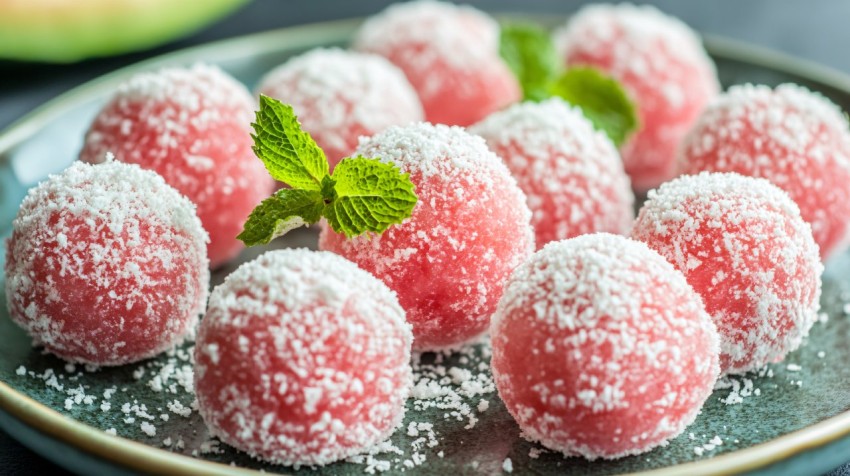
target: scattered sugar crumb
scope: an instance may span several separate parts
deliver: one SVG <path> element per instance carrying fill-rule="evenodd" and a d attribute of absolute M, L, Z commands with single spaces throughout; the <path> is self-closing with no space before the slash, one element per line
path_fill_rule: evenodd
<path fill-rule="evenodd" d="M 529 458 L 534 459 L 538 459 L 540 455 L 547 452 L 547 450 L 540 448 L 530 448 L 529 453 Z"/>
<path fill-rule="evenodd" d="M 143 432 L 150 437 L 152 437 L 156 435 L 156 427 L 150 423 L 146 421 L 145 421 L 141 423 L 140 427 L 142 432 Z"/>
<path fill-rule="evenodd" d="M 753 380 L 745 377 L 738 377 L 726 376 L 721 378 L 715 386 L 716 389 L 726 389 L 731 388 L 730 393 L 724 398 L 720 398 L 721 402 L 727 405 L 733 405 L 743 403 L 744 399 L 752 395 L 759 396 L 761 393 L 760 389 L 754 388 Z"/>
<path fill-rule="evenodd" d="M 224 451 L 220 447 L 220 441 L 212 439 L 203 442 L 200 446 L 200 454 L 220 454 Z"/>
<path fill-rule="evenodd" d="M 513 471 L 513 466 L 512 461 L 510 458 L 506 458 L 503 462 L 502 467 L 503 471 L 507 473 L 512 473 Z"/>
<path fill-rule="evenodd" d="M 133 379 L 138 380 L 139 380 L 144 376 L 145 372 L 145 368 L 142 366 L 133 371 L 132 375 Z"/>
<path fill-rule="evenodd" d="M 769 366 L 765 366 L 760 369 L 759 368 L 758 375 L 760 377 L 764 377 L 773 378 L 774 374 L 773 369 Z"/>
<path fill-rule="evenodd" d="M 711 452 L 723 444 L 723 442 L 719 435 L 715 435 L 709 442 L 699 446 L 693 448 L 694 453 L 698 456 L 702 456 L 707 452 Z"/>
<path fill-rule="evenodd" d="M 495 385 L 488 371 L 489 367 L 469 366 L 480 370 L 474 371 L 453 366 L 447 367 L 441 364 L 449 354 L 438 353 L 433 362 L 422 362 L 421 356 L 414 356 L 414 386 L 411 392 L 414 411 L 423 411 L 431 408 L 445 410 L 443 418 L 467 422 L 464 429 L 473 429 L 478 420 L 472 406 L 481 411 L 481 399 L 475 404 L 471 400 L 495 392 Z M 484 343 L 479 357 L 474 347 L 468 346 L 459 351 L 461 357 L 477 360 L 490 357 L 489 343 Z"/>
<path fill-rule="evenodd" d="M 394 445 L 391 441 L 387 440 L 369 448 L 361 454 L 350 457 L 346 461 L 357 464 L 364 465 L 364 472 L 368 474 L 377 474 L 375 473 L 390 471 L 392 468 L 393 461 L 389 459 L 379 458 L 380 455 L 391 454 L 403 457 L 406 453 Z M 395 461 L 399 461 L 397 458 Z"/>
<path fill-rule="evenodd" d="M 184 406 L 179 400 L 176 399 L 168 402 L 167 405 L 168 410 L 177 415 L 187 418 L 192 415 L 192 409 Z"/>

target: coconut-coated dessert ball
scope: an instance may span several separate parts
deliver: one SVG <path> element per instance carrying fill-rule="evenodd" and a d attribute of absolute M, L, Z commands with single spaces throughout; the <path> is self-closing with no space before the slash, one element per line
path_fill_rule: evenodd
<path fill-rule="evenodd" d="M 695 291 L 672 265 L 645 245 L 621 236 L 602 233 L 586 235 L 548 244 L 512 273 L 490 327 L 493 350 L 491 366 L 498 393 L 527 438 L 569 456 L 610 459 L 647 452 L 681 433 L 693 421 L 713 388 L 719 372 L 717 331 Z"/>
<path fill-rule="evenodd" d="M 133 165 L 114 162 L 93 165 L 77 162 L 60 174 L 52 176 L 29 191 L 13 223 L 13 231 L 6 250 L 5 287 L 10 318 L 31 335 L 35 344 L 68 361 L 105 366 L 120 365 L 151 357 L 178 344 L 191 334 L 206 303 L 209 276 L 206 246 L 207 237 L 191 203 L 156 174 Z"/>
<path fill-rule="evenodd" d="M 695 174 L 701 171 L 736 172 L 744 175 L 765 178 L 787 192 L 799 207 L 802 217 L 811 225 L 815 240 L 819 245 L 821 258 L 825 260 L 846 248 L 850 239 L 850 130 L 845 116 L 837 106 L 821 95 L 794 84 L 784 84 L 772 89 L 766 86 L 742 85 L 732 87 L 709 105 L 683 144 L 680 166 L 681 173 Z"/>
<path fill-rule="evenodd" d="M 291 105 L 303 127 L 324 151 L 332 168 L 343 158 L 351 155 L 357 147 L 359 137 L 372 135 L 394 125 L 403 125 L 424 120 L 424 114 L 418 97 L 405 76 L 398 68 L 380 55 L 332 49 L 316 49 L 291 59 L 265 75 L 260 81 L 259 92 Z"/>
<path fill-rule="evenodd" d="M 138 74 L 122 85 L 95 118 L 87 133 L 80 159 L 90 163 L 103 161 L 106 153 L 113 153 L 118 161 L 136 164 L 159 173 L 171 185 L 197 205 L 199 218 L 210 236 L 208 251 L 212 267 L 217 267 L 237 255 L 244 246 L 236 238 L 252 209 L 272 192 L 274 185 L 260 160 L 253 155 L 250 123 L 254 120 L 255 103 L 247 89 L 216 67 L 198 64 L 188 68 L 170 68 Z"/>
<path fill-rule="evenodd" d="M 555 33 L 556 44 L 567 66 L 589 66 L 597 68 L 620 82 L 637 107 L 640 127 L 621 148 L 625 169 L 630 176 L 635 189 L 643 192 L 675 176 L 677 151 L 681 141 L 705 106 L 720 91 L 714 65 L 705 52 L 697 35 L 684 23 L 649 6 L 636 6 L 629 4 L 584 6 L 566 25 Z"/>
<path fill-rule="evenodd" d="M 594 232 L 629 233 L 634 215 L 633 207 L 634 197 L 628 177 L 624 171 L 619 153 L 605 134 L 596 130 L 579 109 L 570 106 L 558 97 L 538 103 L 525 102 L 495 113 L 471 128 L 470 132 L 480 135 L 487 141 L 488 147 L 504 160 L 526 195 L 533 214 L 532 220 L 538 249 L 549 242 Z"/>
<path fill-rule="evenodd" d="M 721 340 L 721 370 L 726 373 L 742 373 L 782 359 L 799 346 L 818 316 L 822 267 L 809 225 L 801 217 L 797 207 L 788 195 L 767 181 L 730 173 L 702 173 L 695 176 L 682 176 L 651 191 L 635 222 L 632 237 L 642 241 L 666 258 L 685 275 L 688 281 L 701 296 L 718 329 Z"/>
<path fill-rule="evenodd" d="M 211 294 L 208 312 L 201 324 L 195 349 L 195 385 L 200 413 L 213 435 L 238 449 L 272 463 L 290 465 L 324 465 L 356 454 L 386 439 L 401 422 L 412 379 L 410 360 L 412 335 L 395 295 L 379 280 L 336 254 L 298 249 L 270 251 L 239 267 Z"/>
<path fill-rule="evenodd" d="M 455 347 L 483 333 L 487 328 L 506 279 L 512 269 L 528 257 L 534 249 L 534 237 L 530 222 L 531 215 L 525 197 L 501 159 L 488 149 L 483 139 L 457 127 L 421 123 L 403 127 L 394 127 L 363 141 L 357 150 L 358 154 L 392 163 L 410 175 L 418 200 L 410 218 L 377 236 L 363 235 L 351 239 L 337 233 L 324 224 L 319 241 L 320 249 L 336 252 L 353 261 L 382 280 L 397 293 L 414 333 L 414 348 L 425 350 Z"/>
<path fill-rule="evenodd" d="M 394 4 L 383 12 L 367 20 L 357 32 L 353 45 L 355 49 L 379 54 L 387 58 L 404 72 L 422 101 L 426 120 L 433 123 L 465 126 L 475 123 L 493 112 L 519 100 L 522 94 L 518 81 L 499 55 L 500 27 L 489 15 L 468 6 L 457 6 L 450 3 L 426 0 Z"/>

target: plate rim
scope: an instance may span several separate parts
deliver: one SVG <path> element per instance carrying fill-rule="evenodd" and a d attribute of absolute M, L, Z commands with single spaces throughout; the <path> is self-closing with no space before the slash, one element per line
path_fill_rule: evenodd
<path fill-rule="evenodd" d="M 167 65 L 199 60 L 204 52 L 212 51 L 219 62 L 247 57 L 244 50 L 272 51 L 284 43 L 293 49 L 314 47 L 318 42 L 347 41 L 363 17 L 348 19 L 311 23 L 248 34 L 182 49 L 129 65 L 84 83 L 46 102 L 0 131 L 0 156 L 41 128 L 66 109 L 95 97 L 104 88 L 113 88 L 129 76 L 137 72 Z M 135 470 L 150 471 L 174 474 L 220 474 L 259 475 L 260 471 L 237 467 L 183 455 L 121 437 L 113 436 L 58 412 L 16 390 L 0 379 L 0 407 L 10 415 L 46 435 L 101 459 Z M 757 470 L 788 460 L 811 449 L 821 448 L 850 435 L 850 409 L 818 423 L 751 447 L 701 460 L 631 474 L 650 476 L 671 476 L 681 474 L 725 474 Z M 705 47 L 713 55 L 771 69 L 818 82 L 850 95 L 850 75 L 828 66 L 747 42 L 714 35 L 702 35 Z"/>

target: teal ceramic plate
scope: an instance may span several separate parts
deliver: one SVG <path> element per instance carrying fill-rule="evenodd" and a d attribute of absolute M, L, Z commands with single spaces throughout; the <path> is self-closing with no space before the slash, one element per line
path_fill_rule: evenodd
<path fill-rule="evenodd" d="M 850 460 L 850 319 L 845 313 L 845 303 L 850 301 L 850 256 L 844 255 L 830 262 L 824 277 L 823 322 L 816 324 L 806 345 L 780 364 L 728 383 L 733 387 L 715 390 L 696 422 L 681 436 L 648 454 L 612 461 L 590 462 L 577 458 L 565 458 L 526 442 L 494 392 L 486 368 L 486 346 L 480 345 L 461 355 L 423 356 L 419 371 L 441 380 L 449 394 L 431 398 L 423 392 L 409 401 L 406 422 L 392 439 L 397 450 L 325 467 L 321 474 L 356 474 L 379 469 L 418 474 L 493 474 L 509 467 L 522 474 L 605 474 L 641 472 L 656 474 L 699 474 L 745 472 L 768 474 L 818 474 Z M 88 474 L 105 470 L 132 472 L 227 474 L 258 471 L 309 474 L 315 470 L 268 466 L 210 439 L 197 412 L 192 412 L 191 367 L 186 349 L 139 364 L 93 371 L 70 366 L 32 346 L 29 338 L 10 322 L 3 304 L 0 317 L 0 426 L 37 452 L 75 471 Z M 8 236 L 12 219 L 27 188 L 51 173 L 61 171 L 77 156 L 87 124 L 116 85 L 133 73 L 166 65 L 203 61 L 217 64 L 252 87 L 262 73 L 294 54 L 315 46 L 344 45 L 359 22 L 347 21 L 285 29 L 221 42 L 168 55 L 113 73 L 61 96 L 23 119 L 0 135 L 0 237 Z M 798 82 L 823 93 L 850 110 L 850 78 L 818 66 L 726 40 L 709 38 L 706 45 L 717 63 L 723 84 Z M 315 246 L 315 230 L 303 230 L 284 239 L 284 246 Z M 219 281 L 229 269 L 216 274 Z M 258 252 L 245 252 L 243 260 Z"/>

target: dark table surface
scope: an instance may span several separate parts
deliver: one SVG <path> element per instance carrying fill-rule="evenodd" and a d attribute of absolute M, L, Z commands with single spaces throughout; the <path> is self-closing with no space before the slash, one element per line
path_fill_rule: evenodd
<path fill-rule="evenodd" d="M 255 0 L 230 17 L 188 38 L 147 52 L 60 66 L 0 62 L 0 131 L 31 110 L 59 94 L 102 74 L 148 57 L 189 46 L 248 33 L 298 24 L 368 15 L 380 10 L 391 2 L 386 0 Z M 678 0 L 657 0 L 640 3 L 655 4 L 664 11 L 677 16 L 701 32 L 722 35 L 768 47 L 830 66 L 850 74 L 850 30 L 846 21 L 850 16 L 850 0 L 718 0 L 703 2 L 689 2 Z M 0 429 L 0 475 L 69 474 L 18 444 Z M 471 0 L 466 2 L 486 10 L 568 14 L 589 1 L 577 0 Z M 831 476 L 850 476 L 850 463 L 834 472 Z"/>

